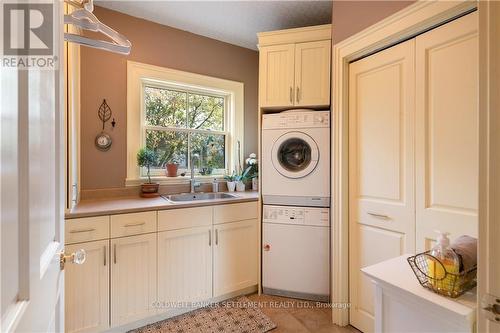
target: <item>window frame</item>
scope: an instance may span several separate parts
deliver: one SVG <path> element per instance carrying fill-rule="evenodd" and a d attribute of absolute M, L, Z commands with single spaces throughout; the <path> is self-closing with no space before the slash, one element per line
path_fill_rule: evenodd
<path fill-rule="evenodd" d="M 141 175 L 141 171 L 136 162 L 137 151 L 145 145 L 145 110 L 144 87 L 148 86 L 192 92 L 206 95 L 225 96 L 224 131 L 196 130 L 204 133 L 225 134 L 225 161 L 226 173 L 234 170 L 237 164 L 238 142 L 243 150 L 244 145 L 244 130 L 243 126 L 244 116 L 244 83 L 228 80 L 146 64 L 131 61 L 127 61 L 127 177 L 125 181 L 126 186 L 136 186 L 144 182 L 146 177 Z M 162 184 L 181 184 L 189 182 L 189 163 L 187 176 L 168 177 L 160 172 L 152 173 L 152 181 Z M 209 182 L 216 178 L 222 178 L 224 174 L 208 175 L 204 176 L 197 174 L 196 179 L 202 182 Z M 182 131 L 182 128 L 172 128 L 172 130 Z M 192 129 L 185 130 L 193 132 Z"/>
<path fill-rule="evenodd" d="M 170 132 L 188 133 L 188 145 L 187 143 L 188 156 L 186 169 L 179 168 L 179 173 L 184 172 L 189 176 L 191 171 L 191 159 L 189 133 L 211 134 L 218 135 L 224 135 L 225 139 L 224 145 L 225 155 L 225 165 L 223 169 L 216 169 L 218 173 L 209 175 L 211 177 L 221 176 L 228 172 L 229 160 L 231 154 L 228 148 L 229 139 L 231 134 L 229 121 L 230 117 L 231 103 L 231 94 L 227 92 L 197 87 L 193 87 L 189 85 L 183 85 L 165 81 L 152 80 L 144 77 L 141 81 L 141 108 L 142 146 L 146 147 L 146 131 L 150 130 Z M 198 129 L 186 127 L 154 126 L 150 125 L 146 125 L 146 109 L 144 92 L 147 87 L 162 89 L 186 93 L 187 95 L 192 94 L 197 94 L 207 96 L 223 98 L 224 102 L 223 131 L 214 130 Z M 150 174 L 154 177 L 164 177 L 165 171 L 161 169 L 152 169 Z M 147 177 L 144 172 L 144 170 L 140 170 L 140 177 L 143 178 Z M 186 116 L 188 116 L 189 104 L 187 104 Z M 195 168 L 197 169 L 199 173 L 199 168 Z"/>

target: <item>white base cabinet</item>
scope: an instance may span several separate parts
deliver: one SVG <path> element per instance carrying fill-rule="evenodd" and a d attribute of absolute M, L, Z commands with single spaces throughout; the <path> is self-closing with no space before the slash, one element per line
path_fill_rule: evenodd
<path fill-rule="evenodd" d="M 155 233 L 119 238 L 111 240 L 112 253 L 111 276 L 111 326 L 118 326 L 152 315 L 156 313 L 155 303 L 157 296 L 157 285 L 156 258 L 157 250 Z"/>
<path fill-rule="evenodd" d="M 249 202 L 214 206 L 167 210 L 154 212 L 115 215 L 97 219 L 102 223 L 96 225 L 96 218 L 70 219 L 66 223 L 71 232 L 78 234 L 78 243 L 67 245 L 66 252 L 72 252 L 83 248 L 87 253 L 87 261 L 82 265 L 66 265 L 66 332 L 99 332 L 107 330 L 123 331 L 147 324 L 149 320 L 154 321 L 178 314 L 184 310 L 196 307 L 204 301 L 221 300 L 258 284 L 258 237 L 257 202 Z M 106 239 L 96 241 L 96 233 L 88 230 L 101 230 L 98 236 Z"/>
<path fill-rule="evenodd" d="M 254 285 L 258 283 L 258 272 L 256 268 L 258 264 L 258 236 L 257 219 L 227 223 L 214 226 L 215 230 L 214 263 L 214 297 L 216 297 L 242 289 Z"/>
<path fill-rule="evenodd" d="M 206 301 L 212 297 L 212 226 L 205 226 L 192 228 L 160 232 L 158 236 L 158 306 L 160 311 L 174 310 L 179 307 L 187 307 L 190 302 Z"/>
<path fill-rule="evenodd" d="M 71 253 L 83 248 L 86 252 L 86 261 L 84 265 L 66 265 L 65 272 L 65 332 L 98 332 L 109 328 L 109 240 L 102 240 L 66 246 L 66 253 Z"/>

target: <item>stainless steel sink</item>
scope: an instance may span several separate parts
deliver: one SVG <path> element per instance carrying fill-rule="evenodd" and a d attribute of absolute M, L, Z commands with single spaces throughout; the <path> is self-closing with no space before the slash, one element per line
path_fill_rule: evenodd
<path fill-rule="evenodd" d="M 212 200 L 225 199 L 236 198 L 237 196 L 232 194 L 224 193 L 186 193 L 182 194 L 163 196 L 163 197 L 170 201 L 175 202 L 201 201 L 202 200 Z"/>

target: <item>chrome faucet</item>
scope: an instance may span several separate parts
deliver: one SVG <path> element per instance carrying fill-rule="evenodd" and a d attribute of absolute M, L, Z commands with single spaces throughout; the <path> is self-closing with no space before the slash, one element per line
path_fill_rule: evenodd
<path fill-rule="evenodd" d="M 200 164 L 200 159 L 198 154 L 193 154 L 191 157 L 191 164 L 190 185 L 190 193 L 195 193 L 195 188 L 200 186 L 201 185 L 200 183 L 195 181 L 194 174 L 194 160 L 195 158 L 199 160 L 198 161 Z"/>

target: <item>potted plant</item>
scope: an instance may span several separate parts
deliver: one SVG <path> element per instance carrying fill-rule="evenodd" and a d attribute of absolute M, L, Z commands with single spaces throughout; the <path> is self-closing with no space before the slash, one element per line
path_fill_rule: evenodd
<path fill-rule="evenodd" d="M 149 149 L 145 148 L 141 148 L 137 154 L 137 164 L 139 167 L 143 167 L 147 168 L 147 172 L 148 182 L 141 185 L 141 197 L 154 197 L 159 196 L 158 191 L 159 187 L 159 183 L 152 183 L 150 175 L 150 168 L 155 162 L 157 158 L 155 152 Z"/>
<path fill-rule="evenodd" d="M 171 161 L 166 164 L 166 169 L 167 177 L 177 177 L 179 162 L 177 158 L 172 158 Z"/>
<path fill-rule="evenodd" d="M 241 191 L 245 191 L 245 181 L 249 179 L 250 179 L 250 173 L 253 167 L 254 166 L 248 166 L 241 174 L 237 174 L 235 177 L 236 187 L 236 191 L 243 192 Z"/>
<path fill-rule="evenodd" d="M 229 192 L 233 192 L 235 191 L 236 183 L 236 175 L 234 171 L 233 172 L 233 173 L 229 175 L 225 175 L 224 178 L 227 182 L 227 187 Z"/>

